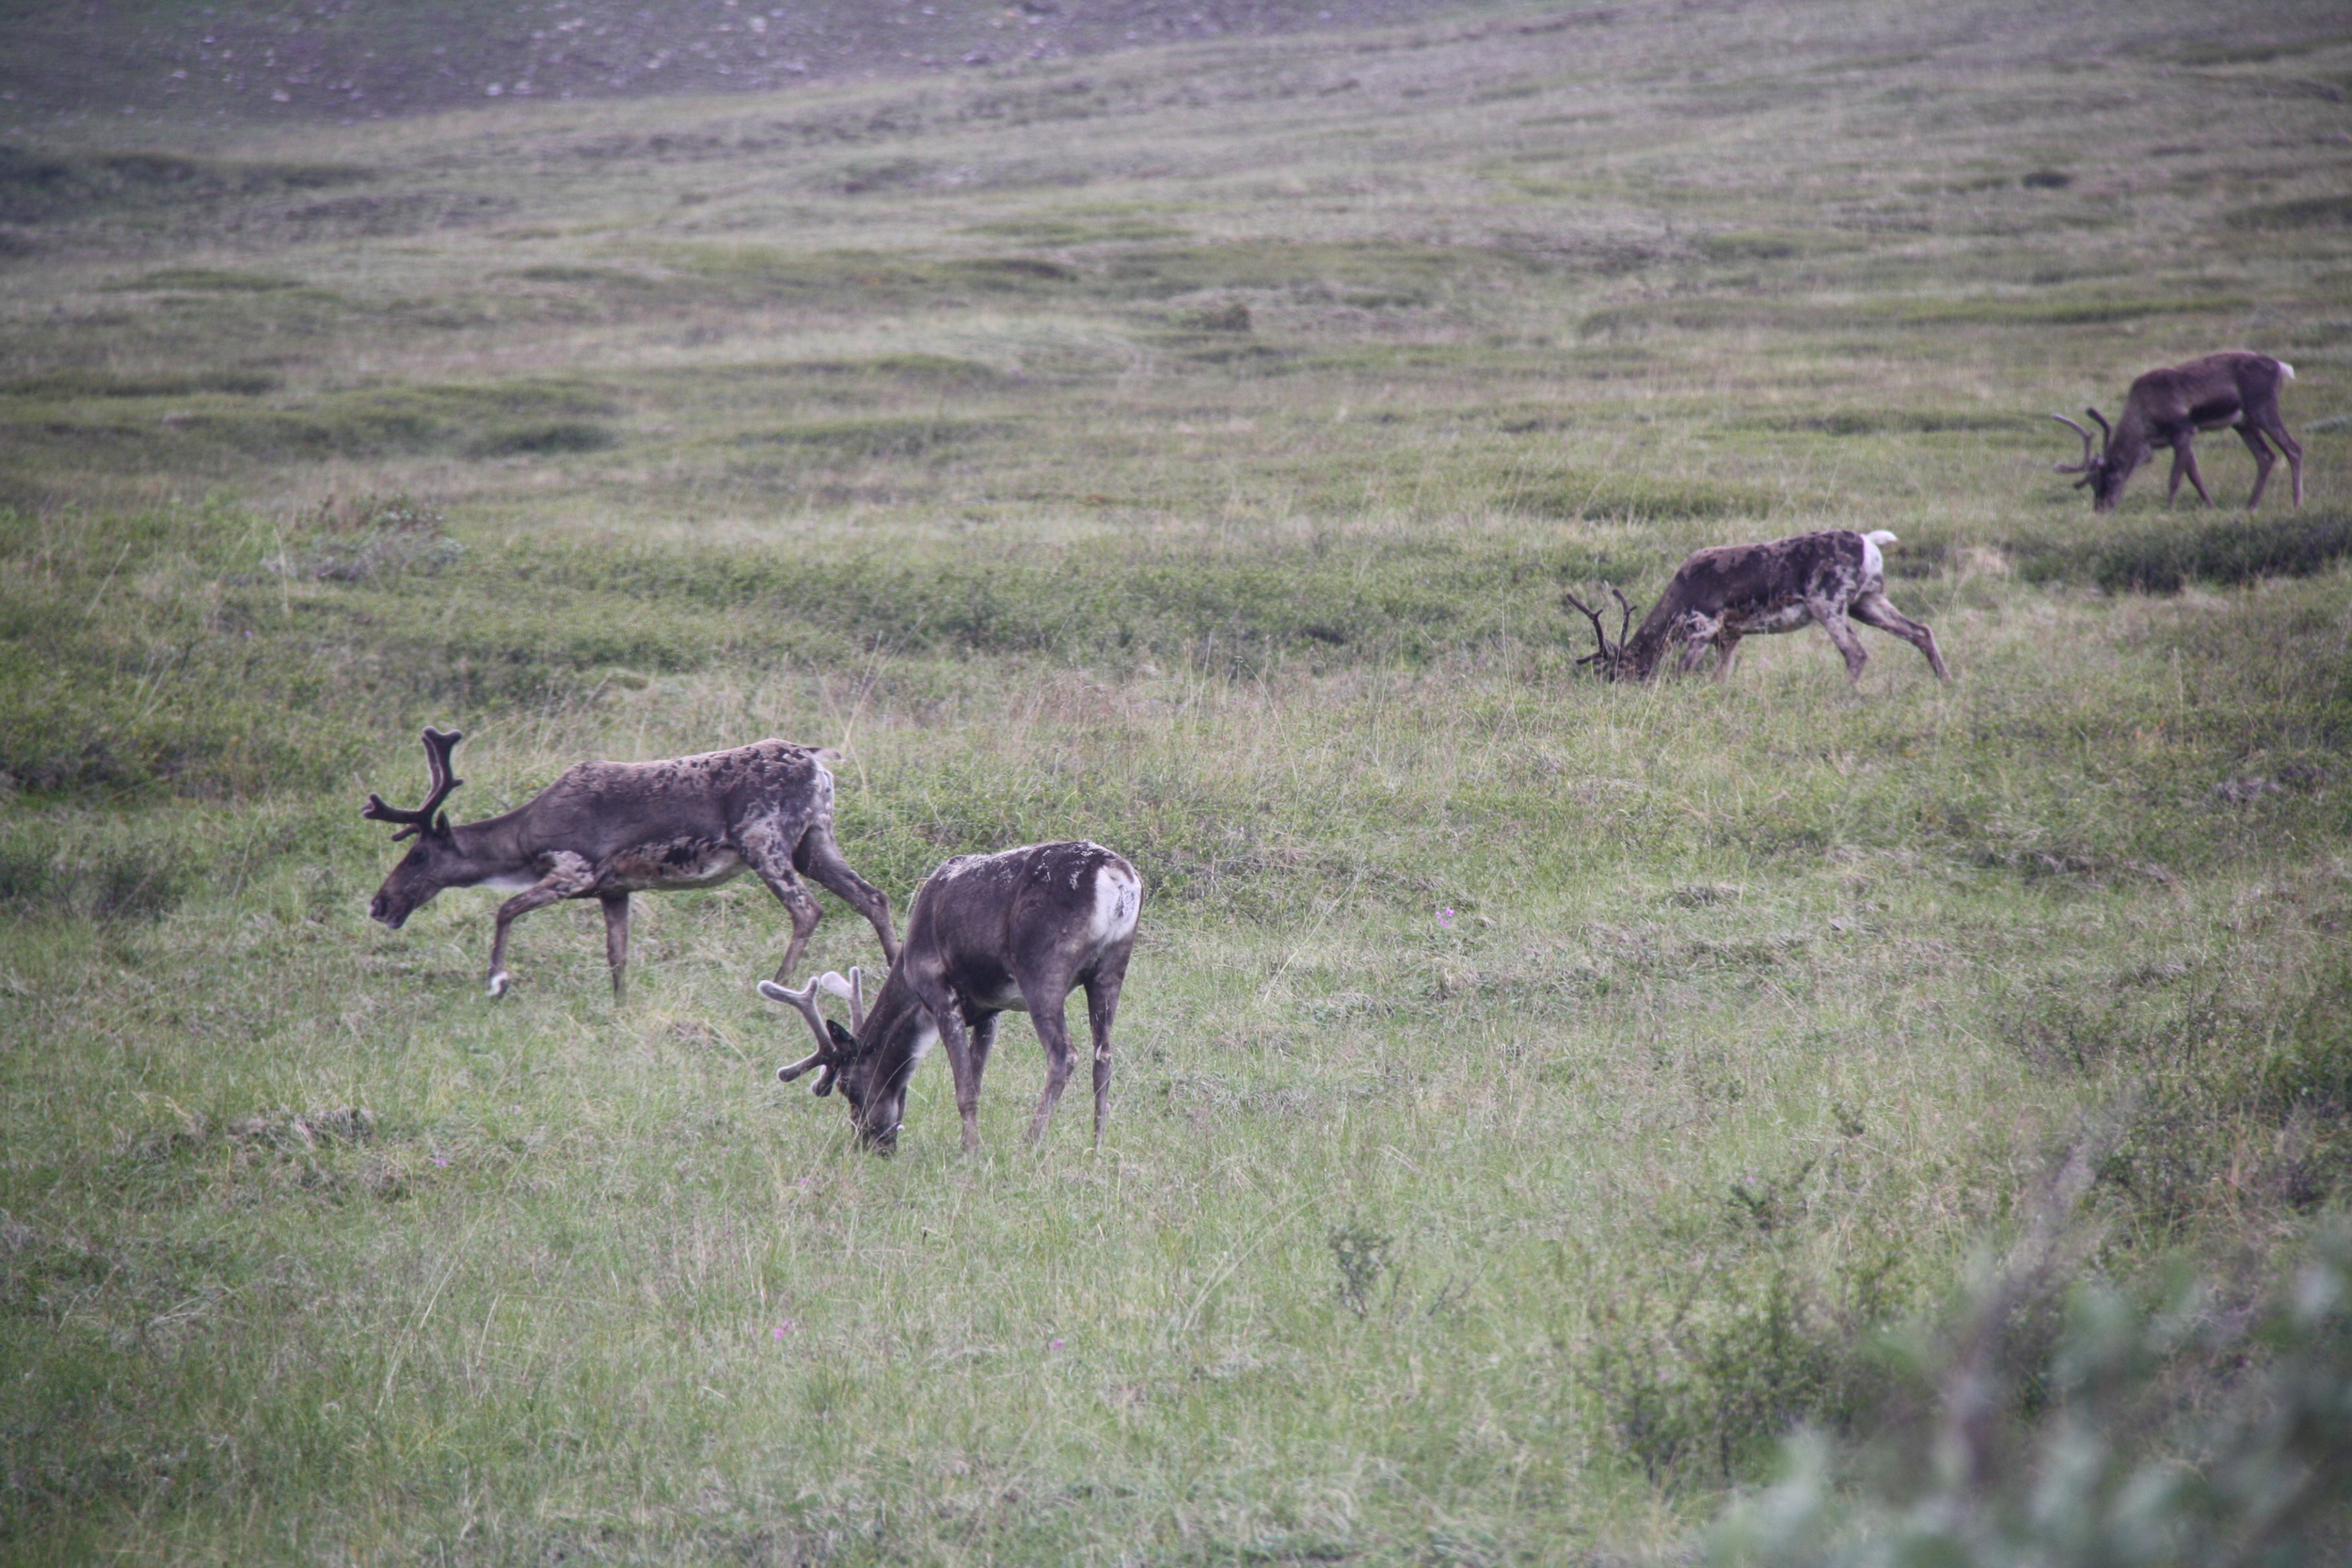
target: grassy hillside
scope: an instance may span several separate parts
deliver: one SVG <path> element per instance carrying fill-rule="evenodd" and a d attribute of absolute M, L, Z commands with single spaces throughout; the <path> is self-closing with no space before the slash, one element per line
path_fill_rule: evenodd
<path fill-rule="evenodd" d="M 2352 1187 L 2351 762 L 2352 30 L 2309 6 L 1663 6 L 1594 8 L 1161 10 L 1189 41 L 888 74 L 694 98 L 626 88 L 368 120 L 289 95 L 282 121 L 150 103 L 111 117 L 103 58 L 0 148 L 0 1543 L 23 1561 L 1653 1562 L 1750 1550 L 1809 1561 L 1980 1449 L 1969 1506 L 2029 1536 L 2046 1474 L 2133 1528 L 2131 1473 L 2196 1475 L 2217 1538 L 2329 1561 L 2347 1521 L 2243 1502 L 2286 1475 L 2324 1496 L 2352 1440 L 2295 1402 L 2341 1387 L 2344 1210 Z M 493 894 L 448 894 L 394 934 L 364 918 L 394 851 L 357 805 L 421 792 L 422 723 L 462 727 L 460 816 L 505 810 L 582 756 L 655 757 L 777 736 L 839 747 L 841 842 L 898 908 L 946 854 L 1088 835 L 1133 858 L 1149 886 L 1104 1148 L 1067 1111 L 1039 1151 L 1018 1138 L 1042 1074 L 1025 1024 L 1009 1020 L 967 1160 L 942 1067 L 923 1070 L 896 1158 L 856 1153 L 840 1108 L 773 1082 L 799 1022 L 755 996 L 786 923 L 757 884 L 640 899 L 630 1003 L 612 1004 L 594 911 L 562 905 L 516 927 L 514 994 L 483 996 Z M 1957 682 L 1877 633 L 1857 689 L 1819 632 L 1753 641 L 1729 680 L 1598 687 L 1563 590 L 1654 594 L 1691 547 L 1829 527 L 1890 528 L 1896 600 L 1936 627 Z M 2075 453 L 2049 411 L 2114 406 L 2138 371 L 2226 345 L 2286 357 L 2309 499 L 2243 515 L 2251 465 L 2227 434 L 2201 443 L 2222 511 L 2165 510 L 2159 467 L 2103 518 L 2050 466 Z M 1881 1463 L 1796 1469 L 1824 1536 L 1707 1531 L 1800 1428 Z M 814 963 L 874 962 L 871 931 L 830 900 Z M 1074 2 L 992 18 L 1041 37 L 1128 15 Z M 366 16 L 222 8 L 220 24 L 360 29 Z"/>

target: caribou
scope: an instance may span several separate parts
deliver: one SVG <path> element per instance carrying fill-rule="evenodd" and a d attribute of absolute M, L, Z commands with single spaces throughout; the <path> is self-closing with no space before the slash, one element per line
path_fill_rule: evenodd
<path fill-rule="evenodd" d="M 1719 653 L 1718 678 L 1728 673 L 1742 636 L 1788 632 L 1818 622 L 1844 657 L 1850 678 L 1857 682 L 1868 657 L 1846 619 L 1849 615 L 1904 639 L 1921 650 L 1940 681 L 1950 677 L 1931 628 L 1898 612 L 1884 595 L 1883 546 L 1897 542 L 1895 533 L 1827 531 L 1756 544 L 1703 548 L 1686 559 L 1629 640 L 1634 609 L 1619 589 L 1610 588 L 1623 612 L 1613 645 L 1599 612 L 1570 593 L 1563 600 L 1590 619 L 1599 648 L 1580 660 L 1611 680 L 1650 680 L 1672 647 L 1680 644 L 1679 669 L 1693 671 L 1710 647 Z"/>
<path fill-rule="evenodd" d="M 361 816 L 399 827 L 394 843 L 414 836 L 417 843 L 389 874 L 369 907 L 372 917 L 393 929 L 444 889 L 484 886 L 514 893 L 498 910 L 488 973 L 488 993 L 501 996 L 512 983 L 504 958 L 511 926 L 520 915 L 561 899 L 597 897 L 605 916 L 608 959 L 615 999 L 624 998 L 631 893 L 716 886 L 750 867 L 787 908 L 793 930 L 777 975 L 788 974 L 820 920 L 820 910 L 795 873 L 805 873 L 869 920 L 888 959 L 898 953 L 886 897 L 850 868 L 833 836 L 834 780 L 827 768 L 839 754 L 771 738 L 732 750 L 643 763 L 594 761 L 576 764 L 526 804 L 498 816 L 454 827 L 439 807 L 464 781 L 453 776 L 450 759 L 463 734 L 426 728 L 423 733 L 431 791 L 420 808 L 394 808 L 372 792 Z"/>
<path fill-rule="evenodd" d="M 2192 442 L 2197 432 L 2233 428 L 2254 456 L 2257 470 L 2247 510 L 2256 509 L 2276 461 L 2265 436 L 2287 455 L 2296 506 L 2303 502 L 2302 449 L 2286 429 L 2279 409 L 2280 388 L 2295 375 L 2292 366 L 2267 356 L 2245 351 L 2226 351 L 2143 374 L 2131 384 L 2121 416 L 2112 427 L 2094 406 L 2085 410 L 2103 434 L 2100 452 L 2093 456 L 2091 432 L 2063 414 L 2051 416 L 2082 436 L 2081 462 L 2055 465 L 2056 472 L 2082 474 L 2074 488 L 2090 487 L 2094 512 L 2109 512 L 2119 503 L 2126 480 L 2160 446 L 2169 446 L 2174 455 L 2166 496 L 2170 505 L 2185 476 L 2204 504 L 2213 505 L 2193 456 Z"/>
<path fill-rule="evenodd" d="M 1073 1069 L 1065 1006 L 1073 989 L 1085 989 L 1093 1048 L 1094 1148 L 1102 1143 L 1112 1069 L 1111 1027 L 1136 932 L 1142 884 L 1132 863 L 1101 845 L 1084 841 L 1044 844 L 946 861 L 918 888 L 907 916 L 906 937 L 868 1010 L 860 971 L 813 977 L 800 990 L 762 980 L 760 993 L 800 1010 L 817 1038 L 815 1053 L 778 1070 L 781 1083 L 816 1069 L 815 1095 L 841 1087 L 861 1145 L 888 1153 L 900 1135 L 908 1082 L 932 1043 L 945 1040 L 966 1152 L 977 1148 L 977 1095 L 1002 1011 L 1026 1011 L 1048 1059 L 1045 1085 L 1027 1129 L 1030 1144 L 1041 1141 Z M 848 1030 L 819 1009 L 820 989 L 848 998 L 851 1022 Z"/>

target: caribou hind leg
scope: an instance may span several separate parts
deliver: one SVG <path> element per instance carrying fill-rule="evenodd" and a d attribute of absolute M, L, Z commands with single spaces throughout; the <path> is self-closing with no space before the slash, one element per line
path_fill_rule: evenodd
<path fill-rule="evenodd" d="M 1850 606 L 1850 612 L 1856 619 L 1903 639 L 1921 651 L 1938 679 L 1947 682 L 1951 679 L 1931 627 L 1902 615 L 1881 592 L 1859 594 Z"/>
<path fill-rule="evenodd" d="M 862 914 L 873 927 L 882 948 L 886 964 L 897 960 L 898 944 L 895 937 L 886 895 L 863 879 L 848 864 L 828 827 L 821 822 L 811 826 L 802 838 L 793 854 L 793 865 Z"/>
<path fill-rule="evenodd" d="M 1093 1053 L 1092 1083 L 1094 1101 L 1093 1148 L 1099 1149 L 1106 1117 L 1108 1096 L 1112 1076 L 1112 1051 L 1111 1033 L 1125 968 L 1124 954 L 1104 962 L 1085 983 Z"/>
<path fill-rule="evenodd" d="M 743 860 L 784 906 L 792 923 L 792 934 L 778 970 L 775 984 L 788 987 L 790 974 L 822 917 L 818 905 L 795 875 L 792 852 L 773 827 L 760 825 L 746 828 L 738 834 L 738 848 Z"/>
<path fill-rule="evenodd" d="M 2250 424 L 2242 423 L 2234 429 L 2253 455 L 2256 465 L 2256 475 L 2247 506 L 2249 512 L 2256 510 L 2277 458 L 2264 438 L 2263 434 Z"/>
<path fill-rule="evenodd" d="M 2272 441 L 2287 456 L 2293 487 L 2294 504 L 2299 507 L 2303 501 L 2302 460 L 2303 451 L 2300 445 L 2288 432 L 2274 406 L 2258 416 L 2249 416 L 2249 421 Z M 2253 499 L 2259 499 L 2262 486 L 2259 477 Z M 2249 499 L 2249 511 L 2254 503 Z"/>
<path fill-rule="evenodd" d="M 1031 1145 L 1041 1144 L 1055 1108 L 1070 1079 L 1073 1062 L 1065 1012 L 1071 983 L 1066 974 L 1047 974 L 1022 985 L 1023 994 L 1034 1027 L 1046 1055 L 1046 1080 L 1026 1135 Z"/>

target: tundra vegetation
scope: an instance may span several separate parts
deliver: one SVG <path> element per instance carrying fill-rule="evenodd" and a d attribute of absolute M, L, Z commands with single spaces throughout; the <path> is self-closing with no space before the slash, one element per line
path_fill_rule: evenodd
<path fill-rule="evenodd" d="M 1862 1560 L 1905 1530 L 1979 1560 L 2171 1541 L 2172 1560 L 2341 1560 L 2352 1092 L 2352 502 L 2351 29 L 2329 7 L 2268 4 L 1623 4 L 1502 5 L 1092 55 L 806 81 L 771 93 L 516 102 L 406 119 L 246 119 L 147 93 L 130 117 L 0 101 L 0 1549 L 14 1561 L 1579 1562 Z M 1026 1028 L 1006 1029 L 967 1156 L 944 1066 L 919 1073 L 896 1156 L 861 1153 L 839 1113 L 774 1080 L 800 1035 L 755 992 L 783 927 L 754 882 L 642 901 L 629 1003 L 610 996 L 592 907 L 562 904 L 519 927 L 516 990 L 479 992 L 495 894 L 446 895 L 395 934 L 365 914 L 391 856 L 359 802 L 412 784 L 421 724 L 466 731 L 469 811 L 513 808 L 582 757 L 659 758 L 777 736 L 839 748 L 837 834 L 850 863 L 898 902 L 947 854 L 1086 836 L 1125 854 L 1147 886 L 1104 1140 L 1020 1137 L 1043 1069 Z M 1645 603 L 1693 548 L 1827 529 L 1885 530 L 1892 601 L 1933 626 L 1957 679 L 1876 657 L 1854 690 L 1814 636 L 1755 640 L 1735 681 L 1595 682 L 1563 594 L 1613 581 Z M 2139 488 L 2098 516 L 2051 467 L 2074 453 L 2048 417 L 2223 346 L 2287 358 L 2307 503 L 2244 515 L 2248 464 L 2217 448 L 2210 512 Z M 830 905 L 809 967 L 875 965 L 866 923 Z"/>

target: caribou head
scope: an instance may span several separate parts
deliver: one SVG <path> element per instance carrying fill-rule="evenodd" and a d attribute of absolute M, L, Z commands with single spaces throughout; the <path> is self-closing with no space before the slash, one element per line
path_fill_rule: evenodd
<path fill-rule="evenodd" d="M 903 1117 L 905 1075 L 900 1074 L 894 1092 L 876 1093 L 878 1052 L 861 1052 L 859 1038 L 866 1026 L 864 972 L 853 966 L 847 976 L 828 971 L 795 990 L 767 979 L 757 986 L 763 997 L 792 1006 L 809 1022 L 818 1049 L 806 1057 L 777 1069 L 779 1082 L 790 1083 L 813 1069 L 818 1075 L 811 1091 L 818 1096 L 829 1095 L 836 1085 L 843 1089 L 861 1144 L 885 1151 L 894 1148 Z M 821 990 L 848 1001 L 852 1021 L 849 1029 L 823 1014 L 817 1000 Z"/>
<path fill-rule="evenodd" d="M 1579 666 L 1591 665 L 1604 678 L 1613 682 L 1632 672 L 1626 650 L 1626 634 L 1632 622 L 1633 609 L 1620 590 L 1610 584 L 1610 589 L 1622 611 L 1620 628 L 1613 645 L 1607 633 L 1600 614 L 1571 593 L 1563 593 L 1564 603 L 1583 613 L 1592 624 L 1597 643 L 1597 651 L 1577 660 Z"/>
<path fill-rule="evenodd" d="M 438 808 L 464 781 L 453 776 L 450 760 L 463 732 L 441 732 L 427 727 L 422 736 L 430 773 L 430 793 L 422 805 L 412 810 L 389 806 L 378 794 L 371 793 L 361 814 L 367 819 L 398 825 L 393 842 L 415 836 L 417 843 L 390 873 L 370 904 L 371 917 L 397 930 L 412 913 L 447 886 L 461 884 L 466 879 L 458 864 L 465 860 L 448 816 Z"/>
<path fill-rule="evenodd" d="M 2113 429 L 2095 407 L 2086 407 L 2086 414 L 2101 427 L 2100 450 L 2095 455 L 2092 451 L 2093 436 L 2088 429 L 2066 416 L 2054 414 L 2050 417 L 2073 429 L 2082 438 L 2083 451 L 2080 463 L 2054 465 L 2054 472 L 2080 474 L 2073 488 L 2090 487 L 2095 512 L 2110 511 L 2119 500 L 2124 482 L 2132 468 L 2114 460 L 2108 452 L 2113 443 Z"/>

